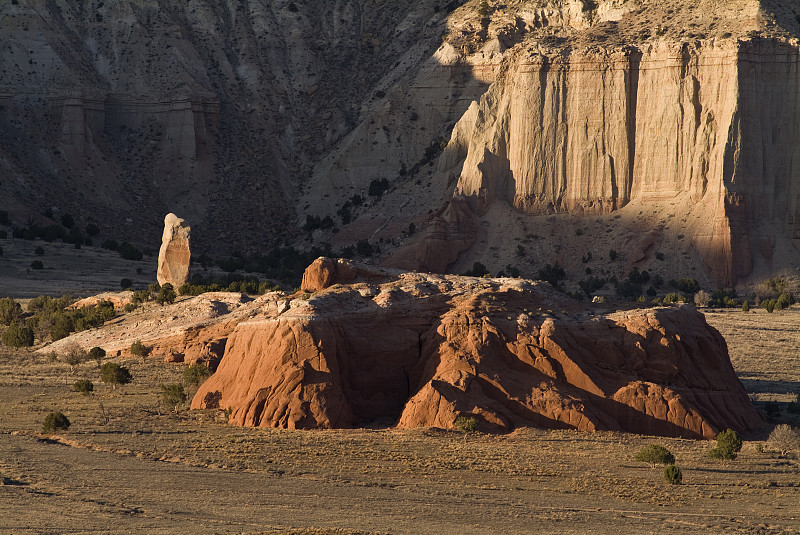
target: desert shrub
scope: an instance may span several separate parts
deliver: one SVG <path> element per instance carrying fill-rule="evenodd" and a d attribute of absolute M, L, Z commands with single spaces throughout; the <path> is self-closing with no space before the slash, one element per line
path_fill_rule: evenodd
<path fill-rule="evenodd" d="M 680 469 L 674 464 L 670 464 L 664 468 L 664 477 L 667 482 L 673 485 L 677 485 L 682 483 L 682 474 Z"/>
<path fill-rule="evenodd" d="M 638 462 L 645 462 L 654 467 L 659 464 L 668 465 L 672 465 L 676 462 L 673 454 L 663 446 L 655 444 L 651 444 L 644 447 L 635 455 L 634 460 Z"/>
<path fill-rule="evenodd" d="M 93 392 L 94 388 L 94 384 L 89 380 L 85 379 L 81 379 L 76 381 L 73 385 L 72 391 L 77 392 L 87 395 L 92 392 Z"/>
<path fill-rule="evenodd" d="M 368 190 L 368 196 L 381 197 L 389 188 L 389 181 L 385 178 L 380 179 L 374 179 L 370 182 Z"/>
<path fill-rule="evenodd" d="M 359 240 L 356 244 L 356 252 L 363 257 L 367 257 L 371 256 L 376 252 L 374 247 L 366 240 Z"/>
<path fill-rule="evenodd" d="M 0 239 L 5 238 L 5 231 L 0 231 Z M 3 255 L 3 250 L 1 246 L 0 248 L 0 257 L 4 256 Z"/>
<path fill-rule="evenodd" d="M 31 269 L 38 270 L 40 270 L 44 269 L 43 263 L 39 260 L 33 260 L 30 265 Z"/>
<path fill-rule="evenodd" d="M 197 385 L 201 384 L 203 381 L 211 375 L 211 370 L 203 364 L 195 363 L 185 368 L 183 372 L 183 379 L 186 384 Z"/>
<path fill-rule="evenodd" d="M 687 302 L 688 298 L 684 295 L 679 293 L 673 293 L 669 293 L 665 295 L 662 301 L 665 304 L 672 304 L 680 302 Z"/>
<path fill-rule="evenodd" d="M 88 354 L 88 358 L 97 362 L 98 366 L 106 355 L 106 351 L 103 348 L 95 346 L 95 347 L 91 348 Z"/>
<path fill-rule="evenodd" d="M 742 447 L 742 441 L 737 432 L 731 429 L 727 429 L 718 434 L 716 447 L 709 451 L 709 456 L 716 459 L 731 460 L 736 458 L 738 453 Z"/>
<path fill-rule="evenodd" d="M 479 262 L 474 262 L 472 269 L 469 270 L 463 273 L 464 276 L 480 277 L 488 273 L 488 269 L 483 263 Z"/>
<path fill-rule="evenodd" d="M 100 230 L 98 226 L 94 223 L 88 223 L 85 228 L 85 232 L 90 236 L 94 236 L 100 233 Z"/>
<path fill-rule="evenodd" d="M 132 379 L 132 377 L 129 370 L 125 367 L 113 362 L 107 362 L 101 366 L 101 380 L 107 384 L 111 384 L 114 388 L 118 385 L 122 385 L 130 383 Z"/>
<path fill-rule="evenodd" d="M 612 262 L 616 260 L 618 256 L 618 252 L 612 249 L 609 252 L 609 258 Z"/>
<path fill-rule="evenodd" d="M 782 310 L 788 308 L 792 305 L 794 301 L 791 295 L 786 293 L 782 293 L 777 299 L 775 303 L 775 309 Z"/>
<path fill-rule="evenodd" d="M 34 333 L 32 328 L 13 322 L 3 333 L 1 338 L 4 345 L 15 348 L 24 347 L 31 347 L 34 342 Z"/>
<path fill-rule="evenodd" d="M 128 260 L 137 261 L 141 260 L 143 256 L 142 252 L 134 246 L 128 242 L 124 242 L 118 246 L 117 251 L 120 256 L 124 259 Z"/>
<path fill-rule="evenodd" d="M 683 293 L 689 294 L 693 294 L 700 290 L 698 282 L 694 279 L 686 277 L 687 278 L 682 278 L 675 281 L 670 281 L 670 285 L 678 290 Z"/>
<path fill-rule="evenodd" d="M 11 223 L 8 212 L 6 211 L 0 211 L 0 225 L 10 225 Z"/>
<path fill-rule="evenodd" d="M 472 416 L 468 417 L 463 415 L 457 417 L 454 421 L 454 428 L 459 431 L 463 433 L 471 433 L 477 431 L 478 427 L 478 421 L 476 417 Z"/>
<path fill-rule="evenodd" d="M 60 411 L 49 413 L 45 418 L 43 424 L 43 433 L 51 433 L 60 430 L 67 430 L 71 424 L 68 418 L 62 413 Z"/>
<path fill-rule="evenodd" d="M 60 220 L 63 227 L 68 228 L 68 229 L 73 227 L 75 222 L 74 223 L 74 219 L 70 214 L 66 213 L 64 214 L 63 214 Z"/>
<path fill-rule="evenodd" d="M 643 290 L 641 284 L 635 284 L 629 281 L 630 280 L 626 280 L 621 282 L 616 285 L 616 293 L 621 297 L 632 300 L 637 298 L 641 296 Z"/>
<path fill-rule="evenodd" d="M 487 0 L 482 0 L 479 5 L 477 11 L 477 13 L 481 16 L 486 16 L 489 12 L 489 6 Z"/>
<path fill-rule="evenodd" d="M 76 366 L 86 361 L 88 356 L 86 352 L 77 344 L 71 343 L 65 349 L 59 358 L 64 362 L 74 368 Z"/>
<path fill-rule="evenodd" d="M 37 256 L 44 256 L 45 252 L 42 246 L 37 246 L 34 251 L 34 254 Z"/>
<path fill-rule="evenodd" d="M 769 445 L 778 450 L 783 456 L 794 450 L 800 450 L 800 429 L 794 427 L 787 424 L 779 424 L 772 431 L 768 438 Z"/>
<path fill-rule="evenodd" d="M 711 299 L 711 295 L 704 290 L 699 290 L 694 296 L 694 302 L 696 306 L 700 307 L 704 307 L 708 306 Z"/>
<path fill-rule="evenodd" d="M 127 290 L 132 288 L 132 280 L 128 278 L 124 278 L 120 280 L 120 285 L 123 290 Z"/>
<path fill-rule="evenodd" d="M 557 263 L 554 265 L 546 264 L 543 268 L 538 271 L 537 278 L 551 284 L 552 286 L 557 287 L 560 281 L 566 278 L 566 274 L 563 268 Z"/>
<path fill-rule="evenodd" d="M 119 247 L 119 243 L 115 240 L 111 239 L 107 239 L 102 243 L 101 247 L 108 250 L 117 251 Z"/>
<path fill-rule="evenodd" d="M 10 297 L 0 299 L 0 324 L 6 325 L 10 325 L 20 319 L 22 315 L 22 308 L 20 304 Z"/>
<path fill-rule="evenodd" d="M 732 288 L 722 289 L 724 288 L 718 288 L 711 294 L 708 306 L 713 307 L 735 308 L 739 306 L 736 290 Z"/>
<path fill-rule="evenodd" d="M 167 406 L 172 407 L 176 412 L 178 407 L 188 399 L 183 386 L 179 384 L 171 384 L 167 385 L 163 385 L 161 397 L 163 403 Z"/>
<path fill-rule="evenodd" d="M 774 311 L 776 304 L 776 299 L 768 299 L 761 302 L 761 307 L 765 309 L 768 313 L 772 313 Z"/>
<path fill-rule="evenodd" d="M 748 301 L 746 299 L 742 304 L 742 310 L 743 312 L 747 312 L 750 310 L 750 306 Z"/>
<path fill-rule="evenodd" d="M 142 357 L 146 356 L 149 352 L 149 348 L 143 344 L 140 340 L 136 340 L 130 347 L 130 351 L 132 355 Z"/>
<path fill-rule="evenodd" d="M 134 303 L 128 303 L 124 305 L 123 310 L 125 313 L 129 313 L 138 308 L 138 305 Z"/>
<path fill-rule="evenodd" d="M 163 305 L 167 304 L 171 304 L 176 300 L 177 295 L 173 287 L 170 283 L 165 283 L 159 290 L 157 295 L 155 299 L 158 304 Z"/>

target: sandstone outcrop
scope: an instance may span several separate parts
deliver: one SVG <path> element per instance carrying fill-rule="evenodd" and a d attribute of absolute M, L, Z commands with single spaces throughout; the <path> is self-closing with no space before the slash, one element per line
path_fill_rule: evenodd
<path fill-rule="evenodd" d="M 168 213 L 164 220 L 164 228 L 158 260 L 157 280 L 160 285 L 168 283 L 176 290 L 190 280 L 191 254 L 190 243 L 191 229 L 182 218 L 178 218 L 174 213 Z"/>
<path fill-rule="evenodd" d="M 403 427 L 431 426 L 452 427 L 457 416 L 475 417 L 484 431 L 504 432 L 525 425 L 586 430 L 614 430 L 670 436 L 709 438 L 728 427 L 744 432 L 759 428 L 763 423 L 733 371 L 724 340 L 693 307 L 634 308 L 609 314 L 603 305 L 576 303 L 544 284 L 520 279 L 490 279 L 387 271 L 343 261 L 321 258 L 308 269 L 307 284 L 317 290 L 309 300 L 293 300 L 291 307 L 239 323 L 229 336 L 219 370 L 198 390 L 191 407 L 230 407 L 230 423 L 251 426 L 301 428 L 352 427 L 376 422 Z"/>

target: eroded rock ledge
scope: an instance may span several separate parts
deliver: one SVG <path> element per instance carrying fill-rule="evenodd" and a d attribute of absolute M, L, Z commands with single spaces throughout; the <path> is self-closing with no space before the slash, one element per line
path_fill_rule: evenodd
<path fill-rule="evenodd" d="M 401 427 L 433 426 L 452 427 L 457 416 L 476 416 L 483 431 L 503 432 L 527 425 L 588 431 L 611 430 L 692 438 L 710 438 L 729 427 L 745 433 L 763 424 L 732 368 L 724 339 L 694 308 L 641 308 L 612 312 L 600 305 L 578 303 L 557 293 L 547 284 L 518 279 L 490 279 L 402 272 L 363 266 L 346 261 L 319 258 L 306 271 L 303 288 L 316 291 L 311 298 L 239 324 L 229 338 L 218 371 L 198 390 L 192 408 L 231 407 L 230 423 L 249 426 L 299 428 L 342 428 L 378 422 Z"/>

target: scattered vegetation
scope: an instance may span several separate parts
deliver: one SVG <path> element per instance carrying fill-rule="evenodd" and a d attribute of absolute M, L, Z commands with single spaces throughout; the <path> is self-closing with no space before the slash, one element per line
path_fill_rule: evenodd
<path fill-rule="evenodd" d="M 101 363 L 102 359 L 106 356 L 106 352 L 103 348 L 95 346 L 89 350 L 88 355 L 87 354 L 88 359 L 96 361 L 98 363 L 98 367 Z"/>
<path fill-rule="evenodd" d="M 800 429 L 787 424 L 778 424 L 773 430 L 769 436 L 767 441 L 769 445 L 777 450 L 782 456 L 786 456 L 789 452 L 800 450 Z"/>
<path fill-rule="evenodd" d="M 155 300 L 159 305 L 171 304 L 176 300 L 177 295 L 173 287 L 170 283 L 165 283 L 159 290 Z"/>
<path fill-rule="evenodd" d="M 454 421 L 454 428 L 459 431 L 463 433 L 472 433 L 477 431 L 478 427 L 478 419 L 473 416 L 468 417 L 463 415 L 457 417 Z"/>
<path fill-rule="evenodd" d="M 195 363 L 185 368 L 183 372 L 183 381 L 189 385 L 199 385 L 212 374 L 211 370 L 206 366 L 199 363 Z"/>
<path fill-rule="evenodd" d="M 89 380 L 85 379 L 81 379 L 76 381 L 73 385 L 72 391 L 81 393 L 85 395 L 89 395 L 94 389 L 94 384 Z"/>
<path fill-rule="evenodd" d="M 52 433 L 61 430 L 67 430 L 71 424 L 68 418 L 63 413 L 59 412 L 52 412 L 47 415 L 44 420 L 42 429 L 44 433 Z"/>
<path fill-rule="evenodd" d="M 644 447 L 635 455 L 634 460 L 638 462 L 644 462 L 649 464 L 654 467 L 660 464 L 665 465 L 674 465 L 675 461 L 675 458 L 673 454 L 663 446 L 655 444 L 651 444 Z"/>
<path fill-rule="evenodd" d="M 4 345 L 15 348 L 26 347 L 31 347 L 34 343 L 34 331 L 29 327 L 13 322 L 3 333 L 1 338 Z"/>
<path fill-rule="evenodd" d="M 101 366 L 101 379 L 104 383 L 109 384 L 114 388 L 118 385 L 124 385 L 130 383 L 132 379 L 130 371 L 125 367 L 113 362 L 107 362 Z"/>
<path fill-rule="evenodd" d="M 187 396 L 183 386 L 176 383 L 175 384 L 162 385 L 161 401 L 167 406 L 172 408 L 176 413 L 179 406 L 187 401 Z"/>
<path fill-rule="evenodd" d="M 482 277 L 489 273 L 488 269 L 483 263 L 479 262 L 475 262 L 470 270 L 466 271 L 461 275 L 467 276 L 478 277 Z"/>
<path fill-rule="evenodd" d="M 22 308 L 20 304 L 10 297 L 0 299 L 0 324 L 5 325 L 10 325 L 19 320 L 22 316 Z"/>
<path fill-rule="evenodd" d="M 678 485 L 682 483 L 682 474 L 680 469 L 674 464 L 670 464 L 664 468 L 664 477 L 666 481 L 670 484 L 674 485 Z"/>
<path fill-rule="evenodd" d="M 150 348 L 143 344 L 140 340 L 136 340 L 130 347 L 130 351 L 132 355 L 140 357 L 145 357 L 149 352 Z"/>
<path fill-rule="evenodd" d="M 735 459 L 742 446 L 742 440 L 736 431 L 731 429 L 727 429 L 718 434 L 716 447 L 709 451 L 709 456 L 716 459 L 729 460 Z"/>

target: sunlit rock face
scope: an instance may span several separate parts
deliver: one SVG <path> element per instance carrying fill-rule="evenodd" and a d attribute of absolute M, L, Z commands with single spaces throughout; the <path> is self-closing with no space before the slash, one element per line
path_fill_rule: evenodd
<path fill-rule="evenodd" d="M 192 408 L 230 408 L 232 424 L 258 427 L 337 428 L 379 423 L 383 425 L 453 427 L 460 416 L 475 418 L 483 431 L 506 432 L 520 426 L 623 431 L 655 435 L 708 438 L 729 427 L 746 433 L 764 425 L 732 369 L 724 340 L 693 307 L 633 308 L 613 313 L 563 297 L 547 284 L 517 279 L 491 279 L 411 273 L 377 268 L 321 257 L 307 269 L 303 289 L 316 291 L 309 299 L 297 299 L 289 306 L 238 324 L 229 337 L 217 372 L 200 387 L 192 403 Z"/>

